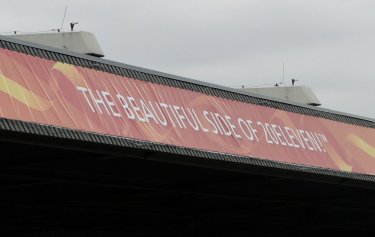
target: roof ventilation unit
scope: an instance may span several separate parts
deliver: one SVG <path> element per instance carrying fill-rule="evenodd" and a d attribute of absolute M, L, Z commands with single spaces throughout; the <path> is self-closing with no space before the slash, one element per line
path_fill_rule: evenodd
<path fill-rule="evenodd" d="M 34 43 L 47 46 L 66 50 L 77 53 L 89 55 L 97 57 L 104 57 L 104 54 L 94 34 L 89 32 L 81 31 L 71 32 L 42 33 L 25 34 L 21 34 L 13 35 L 9 36 L 17 39 Z"/>

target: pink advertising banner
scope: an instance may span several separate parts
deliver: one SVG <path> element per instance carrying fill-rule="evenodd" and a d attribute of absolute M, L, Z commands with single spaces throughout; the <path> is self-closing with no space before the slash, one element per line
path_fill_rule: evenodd
<path fill-rule="evenodd" d="M 213 152 L 224 153 L 296 164 L 369 174 L 375 174 L 375 129 L 284 111 L 273 108 L 236 101 L 178 88 L 157 84 L 86 68 L 40 58 L 0 48 L 0 117 L 39 123 L 104 134 L 167 144 Z"/>

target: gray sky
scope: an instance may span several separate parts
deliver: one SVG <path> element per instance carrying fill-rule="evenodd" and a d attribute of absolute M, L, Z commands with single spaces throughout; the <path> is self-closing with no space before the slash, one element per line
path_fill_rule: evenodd
<path fill-rule="evenodd" d="M 156 0 L 99 1 L 79 0 L 35 0 L 31 1 L 11 0 L 0 0 L 0 32 L 18 31 L 23 32 L 49 31 L 61 27 L 65 6 L 68 6 L 63 30 L 68 31 L 70 22 L 75 21 L 79 22 L 75 29 L 95 33 L 108 59 L 217 84 L 237 88 L 243 85 L 248 87 L 261 86 L 271 86 L 282 80 L 282 65 L 285 64 L 285 83 L 290 84 L 292 78 L 300 79 L 297 84 L 311 87 L 326 108 L 368 117 L 375 118 L 375 108 L 372 104 L 375 99 L 375 0 L 316 0 L 312 1 L 292 0 Z"/>

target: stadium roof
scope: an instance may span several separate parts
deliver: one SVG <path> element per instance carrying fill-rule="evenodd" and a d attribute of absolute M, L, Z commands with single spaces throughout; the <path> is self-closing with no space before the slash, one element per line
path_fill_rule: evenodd
<path fill-rule="evenodd" d="M 375 175 L 294 163 L 177 145 L 48 124 L 4 117 L 0 119 L 0 138 L 4 154 L 13 154 L 2 158 L 1 174 L 3 195 L 0 199 L 0 206 L 4 207 L 1 227 L 6 233 L 19 234 L 38 231 L 39 236 L 53 235 L 47 230 L 63 228 L 92 230 L 91 234 L 110 230 L 115 237 L 115 232 L 141 236 L 183 236 L 199 233 L 203 236 L 241 236 L 249 234 L 248 225 L 252 223 L 253 233 L 263 234 L 288 233 L 306 234 L 323 233 L 365 233 L 371 230 L 364 224 L 375 208 L 371 201 L 375 193 Z M 228 88 L 111 61 L 46 47 L 0 36 L 0 48 L 49 60 L 78 66 L 164 86 L 192 91 L 211 96 L 311 117 L 347 124 L 372 132 L 375 127 L 375 120 L 344 113 L 277 100 Z M 352 216 L 358 217 L 357 221 L 351 220 Z"/>
<path fill-rule="evenodd" d="M 220 86 L 155 71 L 85 55 L 78 54 L 66 51 L 21 41 L 3 36 L 0 36 L 0 47 L 6 49 L 34 56 L 88 68 L 93 68 L 97 71 L 102 71 L 163 85 L 194 91 L 210 95 L 262 106 L 269 107 L 301 114 L 313 116 L 355 125 L 371 128 L 375 128 L 375 121 L 371 119 L 321 108 L 312 107 L 300 104 L 296 104 L 281 100 L 277 100 L 259 95 L 243 92 Z M 278 169 L 293 171 L 300 173 L 311 173 L 344 178 L 349 178 L 370 181 L 375 181 L 374 176 L 350 172 L 346 172 L 318 167 L 311 167 L 298 164 L 291 164 L 253 157 L 247 157 L 217 152 L 211 152 L 203 150 L 133 139 L 122 137 L 77 130 L 45 124 L 40 124 L 33 122 L 20 121 L 2 118 L 0 122 L 0 126 L 3 131 L 42 136 L 67 139 L 79 142 L 88 142 L 128 148 L 145 151 L 146 150 L 159 153 L 168 154 L 175 154 L 184 157 L 189 157 L 200 158 L 200 161 L 206 160 L 219 161 L 226 166 L 230 167 L 232 163 L 243 164 L 243 166 L 235 166 L 238 168 L 264 167 L 265 168 Z M 198 159 L 193 159 L 195 163 Z"/>

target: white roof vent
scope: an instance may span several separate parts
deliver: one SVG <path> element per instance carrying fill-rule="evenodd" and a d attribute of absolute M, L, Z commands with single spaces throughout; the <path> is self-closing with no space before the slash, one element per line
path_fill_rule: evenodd
<path fill-rule="evenodd" d="M 98 57 L 104 57 L 104 54 L 94 34 L 89 32 L 79 31 L 75 32 L 70 32 L 43 33 L 27 34 L 13 35 L 9 36 L 17 39 L 39 44 L 47 46 L 66 50 L 82 54 L 85 54 Z"/>
<path fill-rule="evenodd" d="M 300 103 L 315 106 L 320 106 L 321 104 L 317 97 L 316 96 L 311 89 L 311 88 L 304 86 L 274 86 L 276 87 L 254 88 L 243 88 L 242 90 L 249 92 L 279 99 L 281 99 L 296 103 Z"/>

